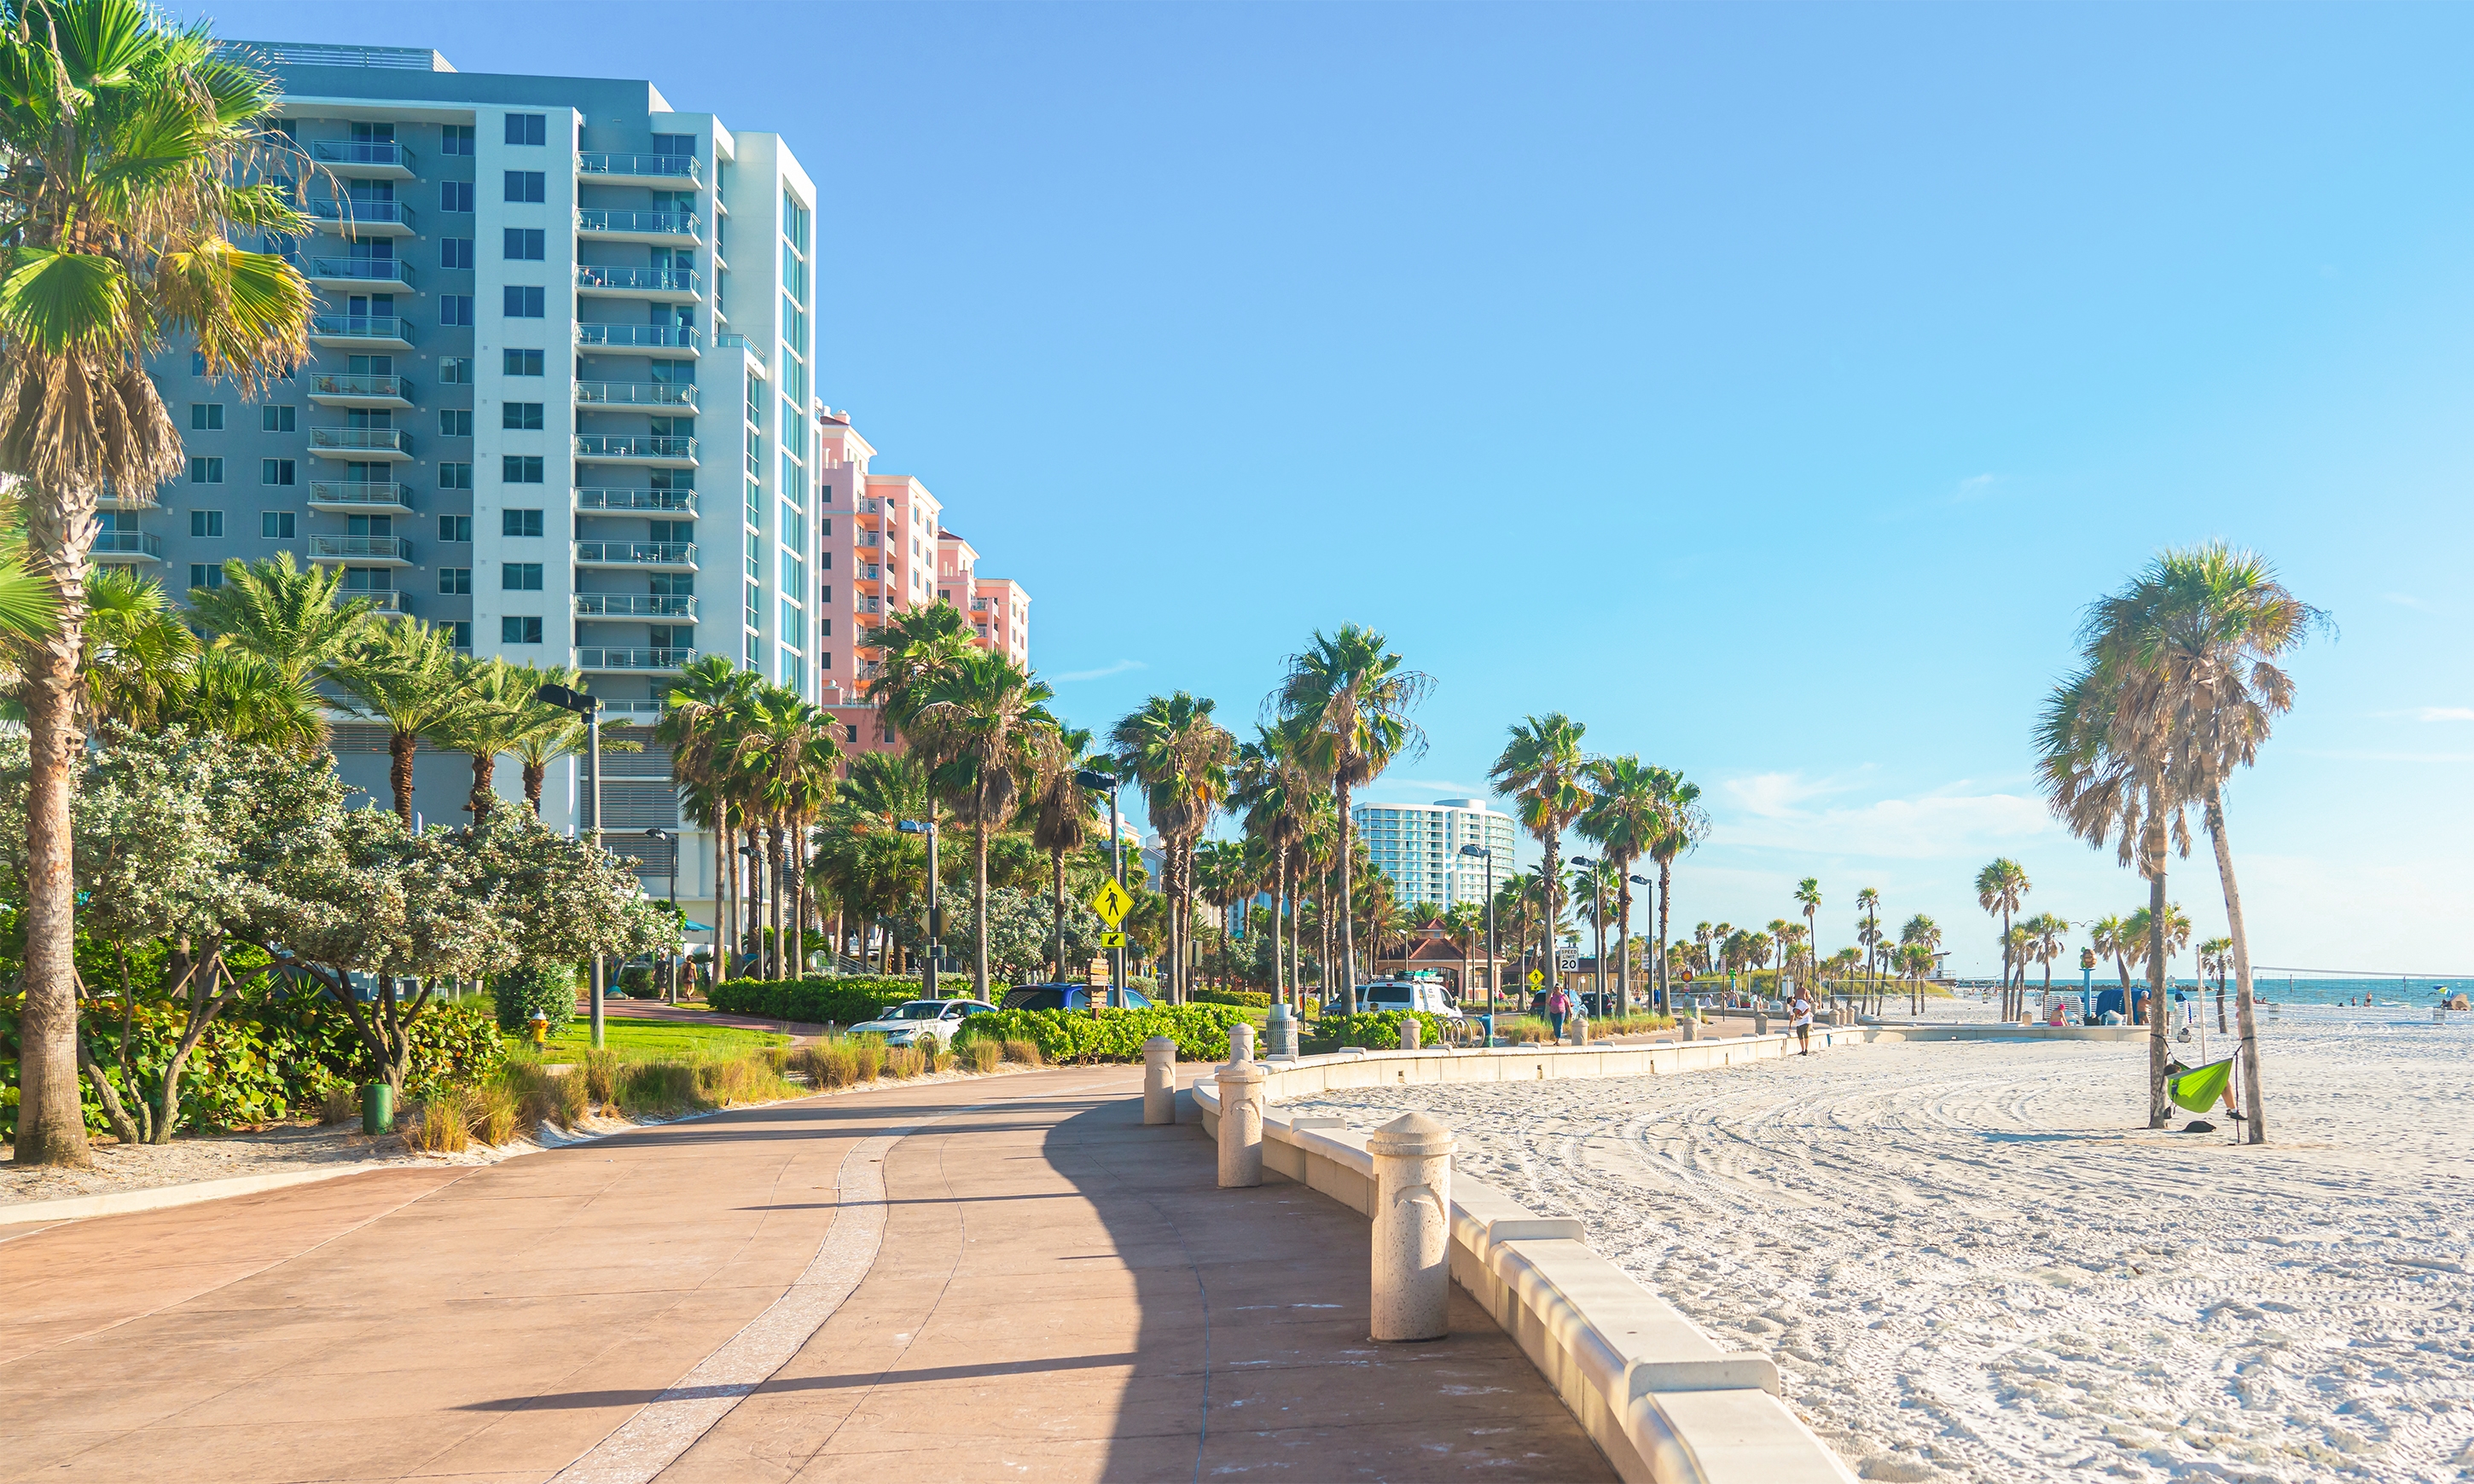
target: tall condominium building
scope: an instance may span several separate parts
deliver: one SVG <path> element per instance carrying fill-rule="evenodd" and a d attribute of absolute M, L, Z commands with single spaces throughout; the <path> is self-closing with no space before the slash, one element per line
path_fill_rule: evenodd
<path fill-rule="evenodd" d="M 900 744 L 864 696 L 881 658 L 863 642 L 868 631 L 913 610 L 947 602 L 962 612 L 982 646 L 1029 666 L 1029 594 L 1013 580 L 980 575 L 977 550 L 942 526 L 943 503 L 913 476 L 873 472 L 874 448 L 854 429 L 847 412 L 819 408 L 813 434 L 823 526 L 819 555 L 825 585 L 824 627 L 816 642 L 824 703 L 844 722 L 846 749 L 885 751 Z"/>
<path fill-rule="evenodd" d="M 819 569 L 828 528 L 816 468 L 814 185 L 778 135 L 731 130 L 715 114 L 678 111 L 646 81 L 458 73 L 429 50 L 237 42 L 280 78 L 279 126 L 306 156 L 296 189 L 314 231 L 265 245 L 290 255 L 319 291 L 310 362 L 263 396 L 246 401 L 180 352 L 156 367 L 165 399 L 186 432 L 187 469 L 154 500 L 108 507 L 96 556 L 161 577 L 174 593 L 220 584 L 222 562 L 286 552 L 343 571 L 347 587 L 384 612 L 447 625 L 473 655 L 579 667 L 612 721 L 650 723 L 681 664 L 715 652 L 816 698 L 832 592 Z M 612 846 L 637 854 L 653 889 L 711 899 L 709 847 L 681 826 L 666 755 L 650 748 L 614 759 L 602 799 Z M 417 793 L 430 818 L 459 817 L 461 757 L 418 759 Z M 572 768 L 553 778 L 544 816 L 563 828 L 581 822 Z M 379 745 L 348 726 L 337 736 L 349 780 L 360 783 L 358 749 Z"/>
<path fill-rule="evenodd" d="M 1512 818 L 1475 799 L 1456 799 L 1426 804 L 1357 804 L 1350 810 L 1353 827 L 1366 843 L 1372 861 L 1392 881 L 1402 904 L 1427 902 L 1445 907 L 1464 901 L 1483 904 L 1487 896 L 1489 864 L 1485 858 L 1462 855 L 1463 846 L 1477 845 L 1493 850 L 1492 876 L 1497 886 L 1512 874 L 1515 837 Z"/>

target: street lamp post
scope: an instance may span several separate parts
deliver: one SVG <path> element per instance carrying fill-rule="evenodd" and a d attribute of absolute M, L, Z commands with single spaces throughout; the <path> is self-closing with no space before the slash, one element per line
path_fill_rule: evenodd
<path fill-rule="evenodd" d="M 593 694 L 555 684 L 545 684 L 536 690 L 535 700 L 584 717 L 588 726 L 588 817 L 591 844 L 597 851 L 601 842 L 598 700 Z M 590 993 L 591 1047 L 600 1049 L 605 1045 L 604 969 L 602 955 L 596 950 L 592 963 Z"/>
<path fill-rule="evenodd" d="M 1488 941 L 1489 1017 L 1490 1045 L 1492 1041 L 1492 1019 L 1498 1011 L 1499 964 L 1496 942 L 1492 854 L 1490 847 L 1467 843 L 1462 847 L 1460 853 L 1466 856 L 1483 857 L 1487 863 L 1486 913 Z"/>
<path fill-rule="evenodd" d="M 1110 802 L 1110 843 L 1113 875 L 1121 891 L 1124 883 L 1124 863 L 1122 850 L 1122 813 L 1117 802 L 1118 778 L 1093 770 L 1077 770 L 1076 780 L 1078 787 L 1106 793 Z M 1126 1007 L 1126 950 L 1122 943 L 1122 924 L 1114 930 L 1120 939 L 1120 945 L 1111 950 L 1111 977 L 1110 993 L 1119 1007 Z"/>
<path fill-rule="evenodd" d="M 896 829 L 908 833 L 924 833 L 928 839 L 928 949 L 923 968 L 923 998 L 937 998 L 937 979 L 942 920 L 941 896 L 938 858 L 938 828 L 933 814 L 928 821 L 900 821 Z"/>
<path fill-rule="evenodd" d="M 666 859 L 666 899 L 672 908 L 676 908 L 675 882 L 677 852 L 670 833 L 657 826 L 644 828 L 644 835 L 657 844 L 668 844 Z M 665 968 L 665 988 L 668 994 L 668 1003 L 677 1004 L 675 955 L 666 955 Z"/>
<path fill-rule="evenodd" d="M 765 874 L 761 850 L 755 844 L 744 844 L 738 849 L 745 863 L 744 879 L 746 888 L 742 895 L 751 915 L 757 924 L 755 935 L 758 946 L 754 951 L 753 974 L 761 978 L 764 969 L 762 943 L 762 926 L 764 915 Z M 735 954 L 747 951 L 742 924 L 736 922 L 730 925 Z"/>
<path fill-rule="evenodd" d="M 1604 959 L 1604 878 L 1597 862 L 1572 856 L 1568 864 L 1590 872 L 1594 891 L 1593 913 L 1593 933 L 1595 938 L 1594 975 L 1596 1002 L 1599 1014 L 1604 1017 L 1606 1007 L 1606 978 Z"/>
<path fill-rule="evenodd" d="M 1621 962 L 1624 967 L 1624 978 L 1621 993 L 1624 1012 L 1629 1014 L 1629 918 L 1627 914 L 1620 936 L 1623 943 Z M 1653 953 L 1644 949 L 1644 972 L 1648 979 L 1647 991 L 1654 1007 L 1658 971 L 1653 966 Z M 1632 884 L 1655 888 L 1652 879 L 1632 874 L 1627 879 Z M 1662 963 L 1664 945 L 1650 945 L 1655 951 L 1656 962 Z M 1656 922 L 1654 898 L 1645 896 L 1651 906 L 1651 922 Z"/>

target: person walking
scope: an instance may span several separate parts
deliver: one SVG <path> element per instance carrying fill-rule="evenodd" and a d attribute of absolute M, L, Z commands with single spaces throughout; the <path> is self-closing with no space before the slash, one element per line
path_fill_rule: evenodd
<path fill-rule="evenodd" d="M 1801 1049 L 1800 1054 L 1806 1056 L 1810 1055 L 1809 1039 L 1813 1011 L 1812 1002 L 1800 986 L 1794 993 L 1794 997 L 1790 1004 L 1791 1025 L 1797 1036 Z"/>
<path fill-rule="evenodd" d="M 1553 1041 L 1559 1042 L 1563 1040 L 1564 1024 L 1571 1008 L 1571 998 L 1559 983 L 1547 997 L 1547 1006 Z"/>

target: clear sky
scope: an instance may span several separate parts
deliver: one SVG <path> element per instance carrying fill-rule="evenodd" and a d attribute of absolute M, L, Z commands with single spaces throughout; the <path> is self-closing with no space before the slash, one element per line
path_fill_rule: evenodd
<path fill-rule="evenodd" d="M 1476 794 L 1509 722 L 1558 708 L 1587 723 L 1590 744 L 1682 768 L 1709 791 L 1715 835 L 1678 870 L 1677 918 L 1766 923 L 1807 874 L 1824 883 L 1823 948 L 1849 942 L 1856 888 L 1940 919 L 1958 969 L 1984 970 L 1999 955 L 1968 882 L 1997 853 L 2026 864 L 2037 909 L 2082 921 L 2145 902 L 2143 884 L 2054 827 L 2031 790 L 2028 732 L 2083 607 L 2164 545 L 2219 537 L 2262 549 L 2342 631 L 2298 657 L 2299 707 L 2229 800 L 2256 956 L 2265 966 L 2470 971 L 2468 492 L 2474 400 L 2474 10 L 2438 7 L 1653 7 L 225 5 L 203 10 L 230 36 L 436 46 L 461 70 L 650 77 L 676 107 L 783 133 L 821 185 L 827 337 L 819 392 L 946 502 L 949 524 L 1033 594 L 1032 654 L 1071 721 L 1100 729 L 1153 692 L 1194 689 L 1244 732 L 1285 657 L 1317 626 L 1369 623 L 1434 679 L 1428 754 L 1381 779 L 1371 798 Z M 2203 851 L 2172 882 L 2204 937 L 2221 930 L 2222 905 Z"/>

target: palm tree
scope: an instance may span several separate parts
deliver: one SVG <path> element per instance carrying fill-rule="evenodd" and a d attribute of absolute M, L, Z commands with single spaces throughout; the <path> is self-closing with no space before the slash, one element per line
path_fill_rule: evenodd
<path fill-rule="evenodd" d="M 929 761 L 932 780 L 951 802 L 956 819 L 973 827 L 976 937 L 973 976 L 977 998 L 989 999 L 987 950 L 989 917 L 987 861 L 989 837 L 1012 817 L 1016 802 L 1040 768 L 1044 734 L 1055 731 L 1058 723 L 1045 707 L 1055 692 L 1007 657 L 973 647 L 950 663 L 927 672 L 910 698 L 906 732 Z"/>
<path fill-rule="evenodd" d="M 1629 943 L 1632 912 L 1631 872 L 1633 865 L 1655 849 L 1675 828 L 1666 770 L 1643 765 L 1636 755 L 1599 759 L 1590 769 L 1590 803 L 1575 824 L 1582 834 L 1597 845 L 1615 887 L 1620 940 Z M 1627 949 L 1619 959 L 1618 1002 L 1627 1013 L 1632 1003 L 1631 956 Z"/>
<path fill-rule="evenodd" d="M 2017 862 L 2005 857 L 1997 859 L 1980 870 L 1975 880 L 1979 908 L 2001 919 L 2002 975 L 2001 1017 L 2004 1020 L 2015 1019 L 2010 1001 L 2012 966 L 2010 933 L 2012 919 L 2031 886 L 2024 868 Z"/>
<path fill-rule="evenodd" d="M 2090 947 L 2100 956 L 2112 958 L 2117 965 L 2126 1009 L 2128 1004 L 2130 945 L 2134 939 L 2123 917 L 2117 915 L 2109 915 L 2096 921 L 2090 927 Z"/>
<path fill-rule="evenodd" d="M 471 758 L 472 787 L 466 809 L 477 818 L 487 813 L 495 802 L 495 767 L 497 754 L 513 750 L 542 723 L 538 711 L 549 709 L 534 698 L 542 682 L 537 670 L 495 658 L 485 662 L 459 658 L 454 665 L 470 702 L 437 729 L 440 741 L 450 748 L 467 753 Z"/>
<path fill-rule="evenodd" d="M 1033 844 L 1051 855 L 1053 872 L 1052 901 L 1054 916 L 1054 973 L 1060 982 L 1066 978 L 1064 923 L 1066 913 L 1063 865 L 1067 856 L 1084 849 L 1095 838 L 1097 795 L 1077 781 L 1081 771 L 1104 771 L 1112 759 L 1092 749 L 1089 730 L 1058 728 L 1045 737 L 1053 754 L 1044 758 L 1038 771 L 1039 786 L 1031 804 Z"/>
<path fill-rule="evenodd" d="M 1924 967 L 1921 972 L 1909 976 L 1916 982 L 1911 985 L 1911 1014 L 1921 1014 L 1921 976 L 1931 971 L 1935 953 L 1942 939 L 1942 931 L 1935 921 L 1928 915 L 1919 913 L 1912 916 L 1902 928 L 1900 938 L 1902 951 L 1911 962 L 1917 953 L 1921 953 Z"/>
<path fill-rule="evenodd" d="M 349 595 L 341 567 L 298 566 L 289 551 L 250 562 L 227 562 L 223 568 L 223 586 L 191 588 L 188 597 L 189 616 L 218 648 L 250 654 L 271 664 L 291 682 L 305 686 L 329 678 L 349 648 L 372 620 L 370 599 Z"/>
<path fill-rule="evenodd" d="M 2229 936 L 2204 940 L 2198 947 L 2202 976 L 2213 975 L 2216 981 L 2216 1000 L 2218 1030 L 2221 1034 L 2227 1031 L 2225 994 L 2226 977 L 2232 967 L 2232 941 Z"/>
<path fill-rule="evenodd" d="M 868 698 L 880 706 L 888 728 L 907 728 L 924 702 L 923 686 L 929 678 L 948 668 L 978 650 L 969 624 L 950 603 L 908 610 L 880 627 L 867 628 L 859 641 L 861 647 L 881 650 L 878 671 L 866 686 Z"/>
<path fill-rule="evenodd" d="M 25 934 L 18 1163 L 82 1165 L 89 1161 L 77 1081 L 71 802 L 82 752 L 86 570 L 101 491 L 141 500 L 182 467 L 182 444 L 145 364 L 175 338 L 191 342 L 209 373 L 248 385 L 304 357 L 311 295 L 304 279 L 279 256 L 235 250 L 226 232 L 300 233 L 309 225 L 261 168 L 282 145 L 262 124 L 278 99 L 272 80 L 216 49 L 206 28 L 178 26 L 137 0 L 51 0 L 10 8 L 0 33 L 0 213 L 9 223 L 0 267 L 0 469 L 26 490 L 28 569 L 52 586 L 57 615 L 41 637 L 24 635 L 18 691 L 32 746 L 26 877 L 20 921 Z"/>
<path fill-rule="evenodd" d="M 1235 752 L 1235 738 L 1213 719 L 1214 702 L 1180 691 L 1167 698 L 1152 697 L 1141 709 L 1122 719 L 1110 733 L 1125 774 L 1143 783 L 1150 821 L 1162 837 L 1170 911 L 1167 922 L 1167 953 L 1173 1001 L 1182 1003 L 1189 979 L 1190 938 L 1193 910 L 1192 850 L 1228 795 L 1227 766 Z"/>
<path fill-rule="evenodd" d="M 1856 900 L 1864 917 L 1858 930 L 1858 942 L 1864 950 L 1864 961 L 1867 972 L 1876 976 L 1883 939 L 1878 922 L 1880 895 L 1877 889 L 1867 887 L 1858 890 Z"/>
<path fill-rule="evenodd" d="M 2065 939 L 2072 925 L 2069 921 L 2049 912 L 2029 919 L 2023 924 L 2030 933 L 2033 957 L 2044 967 L 2043 992 L 2047 1001 L 2050 1000 L 2052 962 L 2062 953 Z"/>
<path fill-rule="evenodd" d="M 2262 556 L 2219 542 L 2162 552 L 2129 586 L 2097 606 L 2083 630 L 2092 665 L 2111 672 L 2115 746 L 2150 759 L 2169 779 L 2169 797 L 2197 804 L 2214 849 L 2232 944 L 2248 1142 L 2266 1139 L 2248 945 L 2222 803 L 2223 785 L 2236 770 L 2252 764 L 2277 719 L 2292 709 L 2295 685 L 2275 661 L 2329 623 L 2326 613 L 2297 599 Z"/>
<path fill-rule="evenodd" d="M 364 714 L 389 728 L 390 782 L 398 814 L 407 826 L 413 823 L 413 761 L 418 743 L 424 737 L 446 738 L 473 702 L 448 628 L 406 620 L 369 627 L 354 640 L 336 668 L 335 679 Z"/>
<path fill-rule="evenodd" d="M 735 954 L 738 902 L 736 817 L 734 802 L 723 793 L 721 776 L 737 724 L 743 715 L 762 678 L 717 655 L 702 655 L 683 667 L 654 730 L 657 739 L 670 750 L 673 777 L 683 789 L 683 803 L 691 821 L 712 835 L 716 900 L 716 979 L 728 977 Z M 566 749 L 555 733 L 534 735 L 531 746 L 543 769 Z M 519 745 L 524 756 L 527 798 L 539 813 L 537 759 Z"/>
<path fill-rule="evenodd" d="M 1540 842 L 1544 854 L 1541 873 L 1549 880 L 1559 879 L 1561 832 L 1581 815 L 1590 802 L 1585 784 L 1591 762 L 1581 747 L 1586 728 L 1559 711 L 1541 717 L 1533 715 L 1510 729 L 1509 740 L 1489 772 L 1497 792 L 1516 799 L 1523 826 Z M 1552 959 L 1552 939 L 1544 944 L 1545 956 Z"/>
<path fill-rule="evenodd" d="M 1794 899 L 1800 903 L 1807 921 L 1806 939 L 1810 953 L 1817 954 L 1817 911 L 1823 898 L 1816 877 L 1807 877 L 1800 881 L 1794 893 Z M 1807 965 L 1812 962 L 1807 956 Z"/>
<path fill-rule="evenodd" d="M 1301 765 L 1331 787 L 1340 818 L 1339 894 L 1344 901 L 1351 900 L 1353 869 L 1351 792 L 1377 778 L 1392 762 L 1422 756 L 1426 737 L 1408 716 L 1433 686 L 1429 676 L 1405 668 L 1400 656 L 1388 650 L 1385 635 L 1355 624 L 1345 624 L 1329 637 L 1317 630 L 1304 650 L 1289 658 L 1281 683 L 1267 704 L 1288 725 Z M 1346 1013 L 1356 1013 L 1353 924 L 1346 913 L 1342 922 L 1342 979 Z"/>
<path fill-rule="evenodd" d="M 1282 997 L 1278 934 L 1290 893 L 1290 872 L 1304 839 L 1309 797 L 1315 792 L 1314 781 L 1298 759 L 1299 753 L 1287 727 L 1258 727 L 1256 740 L 1239 746 L 1232 803 L 1245 812 L 1245 827 L 1249 837 L 1261 842 L 1272 861 L 1273 890 L 1273 995 Z M 1292 974 L 1287 990 L 1297 988 Z"/>

